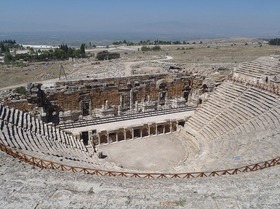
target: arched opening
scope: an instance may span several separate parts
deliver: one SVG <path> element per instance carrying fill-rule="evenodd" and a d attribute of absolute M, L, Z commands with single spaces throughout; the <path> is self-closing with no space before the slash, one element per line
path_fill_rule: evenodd
<path fill-rule="evenodd" d="M 163 125 L 159 125 L 158 124 L 157 129 L 158 134 L 163 134 L 164 132 L 164 126 Z"/>
<path fill-rule="evenodd" d="M 124 139 L 124 133 L 122 132 L 118 132 L 118 141 L 123 141 Z"/>
<path fill-rule="evenodd" d="M 134 129 L 134 138 L 138 138 L 141 137 L 141 133 L 140 129 Z"/>
<path fill-rule="evenodd" d="M 172 123 L 172 131 L 177 131 L 177 127 L 175 123 Z"/>
<path fill-rule="evenodd" d="M 103 135 L 100 136 L 100 144 L 104 144 L 108 143 L 107 140 L 107 136 L 103 134 Z"/>
<path fill-rule="evenodd" d="M 115 142 L 116 142 L 116 133 L 110 133 L 109 135 L 109 139 L 110 143 Z"/>
<path fill-rule="evenodd" d="M 191 91 L 191 83 L 190 80 L 188 84 L 185 84 L 185 85 L 182 91 L 183 92 L 182 96 L 184 97 L 187 102 L 188 100 L 188 98 Z"/>
<path fill-rule="evenodd" d="M 132 139 L 132 135 L 130 130 L 127 130 L 126 133 L 126 139 Z"/>
<path fill-rule="evenodd" d="M 155 127 L 153 126 L 151 126 L 150 129 L 150 135 L 156 135 Z"/>
<path fill-rule="evenodd" d="M 177 124 L 179 125 L 183 127 L 184 127 L 185 123 L 184 121 L 181 121 Z"/>
<path fill-rule="evenodd" d="M 165 126 L 165 133 L 170 133 L 170 126 L 171 125 L 167 124 Z"/>
<path fill-rule="evenodd" d="M 159 103 L 160 105 L 164 105 L 165 103 L 166 94 L 168 94 L 164 91 L 160 93 L 159 94 Z"/>
<path fill-rule="evenodd" d="M 157 104 L 161 105 L 164 105 L 165 103 L 166 98 L 168 89 L 167 86 L 167 84 L 165 80 L 163 79 L 161 79 L 157 81 L 156 84 L 159 94 L 158 95 L 158 101 L 159 103 Z"/>
<path fill-rule="evenodd" d="M 89 137 L 87 130 L 86 132 L 82 132 L 81 137 L 85 146 L 88 145 Z"/>
<path fill-rule="evenodd" d="M 89 107 L 90 109 L 90 105 L 89 101 L 83 101 L 82 104 L 82 114 L 83 116 L 87 116 L 90 114 L 90 110 Z"/>

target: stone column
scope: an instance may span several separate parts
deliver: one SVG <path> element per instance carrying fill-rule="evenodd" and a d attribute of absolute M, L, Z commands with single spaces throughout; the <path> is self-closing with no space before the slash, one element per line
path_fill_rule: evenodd
<path fill-rule="evenodd" d="M 93 144 L 93 138 L 92 131 L 88 131 L 88 144 Z"/>
<path fill-rule="evenodd" d="M 122 107 L 123 103 L 123 99 L 121 94 L 120 96 L 120 107 Z"/>
<path fill-rule="evenodd" d="M 133 91 L 131 88 L 130 93 L 130 111 L 134 110 L 133 109 Z"/>
<path fill-rule="evenodd" d="M 165 123 L 163 126 L 163 134 L 165 134 Z"/>
<path fill-rule="evenodd" d="M 151 135 L 150 128 L 150 124 L 148 124 L 148 135 L 150 136 Z"/>
<path fill-rule="evenodd" d="M 143 129 L 139 129 L 140 131 L 140 137 L 141 139 L 143 135 L 142 130 Z"/>
<path fill-rule="evenodd" d="M 118 116 L 121 116 L 122 115 L 121 106 L 120 104 L 118 107 Z"/>
<path fill-rule="evenodd" d="M 93 116 L 92 111 L 92 101 L 90 99 L 89 104 L 89 115 L 92 116 Z"/>
<path fill-rule="evenodd" d="M 118 131 L 116 134 L 116 142 L 118 142 Z"/>
<path fill-rule="evenodd" d="M 170 124 L 170 133 L 174 132 L 173 131 L 172 121 L 171 120 L 169 126 Z"/>
<path fill-rule="evenodd" d="M 107 133 L 107 142 L 109 145 L 110 141 L 109 136 L 109 132 L 105 132 Z"/>
<path fill-rule="evenodd" d="M 134 139 L 134 129 L 132 127 L 131 131 L 132 139 Z"/>
<path fill-rule="evenodd" d="M 166 90 L 165 99 L 165 107 L 168 103 L 168 92 Z"/>
<path fill-rule="evenodd" d="M 107 99 L 105 102 L 105 109 L 107 110 L 109 108 L 108 101 Z"/>
<path fill-rule="evenodd" d="M 158 94 L 158 105 L 160 105 L 160 101 L 161 93 L 160 91 Z"/>
<path fill-rule="evenodd" d="M 123 131 L 124 135 L 124 140 L 126 141 L 127 140 L 126 135 L 126 129 L 124 127 Z"/>
<path fill-rule="evenodd" d="M 135 112 L 138 112 L 138 101 L 136 101 L 135 104 Z"/>
<path fill-rule="evenodd" d="M 155 135 L 158 135 L 157 124 L 155 124 Z"/>

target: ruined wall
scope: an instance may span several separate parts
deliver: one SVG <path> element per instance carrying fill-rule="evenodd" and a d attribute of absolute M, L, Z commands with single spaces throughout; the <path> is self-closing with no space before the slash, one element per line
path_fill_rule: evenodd
<path fill-rule="evenodd" d="M 182 80 L 184 81 L 179 80 L 175 81 L 174 81 L 171 86 L 170 84 L 168 87 L 168 97 L 172 97 L 176 96 L 178 97 L 182 95 L 182 92 L 186 84 L 188 85 L 189 81 L 188 83 L 188 80 Z"/>
<path fill-rule="evenodd" d="M 6 100 L 2 103 L 6 106 L 24 111 L 24 112 L 28 112 L 33 111 L 33 109 L 37 106 L 32 104 L 31 104 L 26 100 L 18 100 L 14 101 L 8 100 Z"/>
<path fill-rule="evenodd" d="M 56 101 L 56 105 L 62 109 L 60 110 L 72 110 L 72 111 L 77 109 L 80 105 L 80 93 L 78 92 L 70 93 L 66 94 L 63 92 L 58 92 L 51 98 L 47 98 L 50 100 L 54 100 Z"/>
<path fill-rule="evenodd" d="M 141 102 L 142 98 L 147 99 L 148 94 L 149 95 L 151 100 L 157 100 L 158 96 L 158 91 L 155 84 L 151 84 L 147 85 L 147 84 L 142 86 L 134 88 L 133 102 L 135 103 L 136 101 Z"/>
<path fill-rule="evenodd" d="M 89 95 L 89 99 L 91 99 L 92 104 L 92 108 L 100 108 L 103 104 L 104 106 L 106 99 L 108 102 L 108 104 L 113 105 L 119 105 L 119 101 L 120 101 L 118 94 L 119 96 L 118 88 L 116 87 L 107 87 L 109 88 L 101 89 L 92 89 L 90 94 Z"/>
<path fill-rule="evenodd" d="M 202 83 L 203 78 L 185 74 L 157 74 L 153 75 L 147 75 L 113 78 L 86 80 L 57 82 L 53 88 L 41 90 L 41 84 L 28 84 L 26 99 L 17 100 L 7 99 L 5 105 L 28 112 L 40 113 L 44 120 L 50 122 L 59 121 L 61 117 L 64 120 L 76 120 L 81 116 L 99 114 L 98 109 L 105 110 L 107 115 L 112 113 L 116 114 L 120 111 L 137 111 L 136 101 L 142 109 L 144 105 L 147 110 L 157 109 L 168 103 L 167 100 L 172 100 L 183 97 L 187 100 L 189 93 L 194 89 L 200 88 Z"/>
<path fill-rule="evenodd" d="M 120 105 L 120 97 L 122 96 L 128 103 L 130 96 L 130 91 L 133 90 L 133 104 L 137 101 L 147 100 L 148 95 L 152 101 L 157 101 L 159 97 L 159 92 L 168 92 L 167 97 L 169 98 L 182 97 L 185 86 L 190 86 L 191 88 L 193 77 L 191 76 L 180 76 L 180 78 L 164 74 L 152 75 L 136 76 L 121 78 L 112 78 L 93 80 L 89 80 L 66 82 L 58 82 L 56 85 L 57 92 L 54 94 L 53 98 L 61 111 L 76 110 L 80 110 L 82 101 L 91 101 L 91 108 L 100 108 L 105 104 L 105 100 L 111 106 L 116 106 Z"/>

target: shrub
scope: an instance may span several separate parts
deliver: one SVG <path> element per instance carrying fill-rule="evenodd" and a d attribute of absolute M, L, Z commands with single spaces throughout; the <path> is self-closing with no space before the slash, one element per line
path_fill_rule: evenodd
<path fill-rule="evenodd" d="M 26 88 L 22 86 L 21 87 L 17 87 L 15 90 L 15 92 L 21 95 L 26 95 Z"/>

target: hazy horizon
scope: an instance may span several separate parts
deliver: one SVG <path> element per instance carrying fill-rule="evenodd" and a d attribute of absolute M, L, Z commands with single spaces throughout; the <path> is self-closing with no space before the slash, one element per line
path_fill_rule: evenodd
<path fill-rule="evenodd" d="M 102 42 L 125 39 L 129 40 L 152 39 L 160 38 L 164 40 L 173 39 L 186 40 L 190 39 L 209 38 L 248 37 L 266 38 L 280 36 L 280 15 L 279 11 L 280 5 L 280 1 L 274 0 L 267 1 L 261 0 L 237 0 L 233 1 L 215 0 L 210 1 L 204 0 L 189 1 L 185 0 L 159 0 L 147 1 L 149 0 L 135 1 L 123 0 L 118 2 L 113 0 L 100 1 L 96 0 L 62 0 L 58 1 L 52 0 L 47 1 L 29 0 L 10 0 L 1 2 L 0 15 L 0 39 L 9 38 L 28 42 L 32 41 L 39 44 L 46 42 L 50 43 L 65 42 L 82 42 L 91 41 Z"/>

